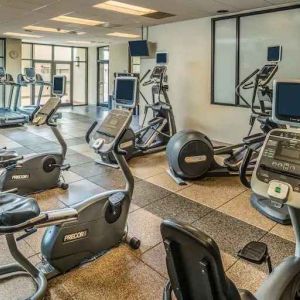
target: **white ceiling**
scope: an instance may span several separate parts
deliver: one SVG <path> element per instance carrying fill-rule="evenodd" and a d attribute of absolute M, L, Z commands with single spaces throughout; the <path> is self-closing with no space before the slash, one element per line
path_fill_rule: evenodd
<path fill-rule="evenodd" d="M 74 34 L 68 34 L 37 32 L 35 34 L 44 36 L 43 38 L 30 40 L 45 43 L 56 43 L 60 44 L 65 43 L 70 40 L 87 41 L 93 41 L 95 44 L 124 41 L 124 38 L 115 38 L 106 36 L 107 33 L 114 32 L 122 32 L 140 34 L 142 25 L 147 26 L 215 15 L 218 10 L 226 9 L 232 13 L 250 9 L 264 8 L 268 6 L 288 3 L 294 1 L 280 0 L 117 0 L 128 3 L 141 6 L 176 15 L 176 16 L 160 20 L 155 20 L 140 16 L 135 16 L 104 10 L 93 8 L 94 5 L 106 0 L 0 0 L 0 36 L 5 32 L 11 32 L 26 33 L 22 28 L 29 25 L 45 26 L 84 32 L 87 34 L 79 36 Z M 63 23 L 49 20 L 51 18 L 71 12 L 70 16 L 93 19 L 121 26 L 113 28 L 95 27 Z"/>

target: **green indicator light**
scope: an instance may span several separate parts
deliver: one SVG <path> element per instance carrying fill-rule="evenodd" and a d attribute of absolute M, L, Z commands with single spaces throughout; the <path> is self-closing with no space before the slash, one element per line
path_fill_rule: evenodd
<path fill-rule="evenodd" d="M 280 187 L 276 187 L 275 190 L 276 193 L 281 193 L 281 188 Z"/>

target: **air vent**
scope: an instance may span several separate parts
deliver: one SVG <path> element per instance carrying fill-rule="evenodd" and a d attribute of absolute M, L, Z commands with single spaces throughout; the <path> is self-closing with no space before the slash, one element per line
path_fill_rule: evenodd
<path fill-rule="evenodd" d="M 172 17 L 176 16 L 173 14 L 162 12 L 153 12 L 155 13 L 150 13 L 142 16 L 145 17 L 146 17 L 154 19 L 163 19 L 171 17 Z"/>

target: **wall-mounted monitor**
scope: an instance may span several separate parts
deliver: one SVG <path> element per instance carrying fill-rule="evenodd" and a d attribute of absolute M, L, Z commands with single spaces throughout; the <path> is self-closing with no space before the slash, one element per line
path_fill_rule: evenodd
<path fill-rule="evenodd" d="M 138 40 L 136 41 L 129 41 L 129 52 L 131 57 L 136 57 L 151 58 L 155 58 L 156 48 L 156 43 L 150 42 L 146 40 Z"/>
<path fill-rule="evenodd" d="M 268 46 L 267 60 L 270 62 L 280 62 L 282 58 L 282 46 L 270 46 L 269 48 Z"/>
<path fill-rule="evenodd" d="M 166 65 L 168 62 L 168 53 L 166 52 L 157 52 L 156 55 L 156 64 L 161 64 Z"/>
<path fill-rule="evenodd" d="M 272 112 L 273 116 L 272 117 L 275 122 L 281 124 L 290 125 L 300 127 L 300 81 L 296 80 L 291 80 L 289 81 L 274 81 L 273 94 L 273 107 Z"/>
<path fill-rule="evenodd" d="M 53 84 L 52 91 L 53 95 L 60 97 L 64 96 L 65 94 L 66 80 L 66 76 L 60 75 L 54 75 L 53 78 Z"/>
<path fill-rule="evenodd" d="M 148 40 L 139 40 L 137 41 L 129 41 L 129 48 L 131 57 L 141 57 L 145 56 L 145 57 L 149 56 Z"/>

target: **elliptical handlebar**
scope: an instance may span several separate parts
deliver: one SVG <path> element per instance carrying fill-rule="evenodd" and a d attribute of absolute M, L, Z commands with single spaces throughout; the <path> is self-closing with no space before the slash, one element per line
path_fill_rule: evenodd
<path fill-rule="evenodd" d="M 254 71 L 248 76 L 238 85 L 237 86 L 235 90 L 237 96 L 245 103 L 248 108 L 252 108 L 252 105 L 242 96 L 240 92 L 240 88 L 243 88 L 244 90 L 254 88 L 254 83 L 253 81 L 249 82 L 248 81 L 256 75 L 260 70 L 261 69 L 257 69 Z"/>
<path fill-rule="evenodd" d="M 147 71 L 142 77 L 139 81 L 140 83 L 144 83 L 143 82 L 147 76 L 148 76 L 151 71 L 151 69 L 148 69 Z"/>
<path fill-rule="evenodd" d="M 64 209 L 50 211 L 42 212 L 37 216 L 19 224 L 15 225 L 7 226 L 0 226 L 0 235 L 3 234 L 13 233 L 18 232 L 24 229 L 32 228 L 36 228 L 47 227 L 51 225 L 57 225 L 65 223 L 74 221 L 78 219 L 78 212 L 75 208 L 62 208 Z"/>

